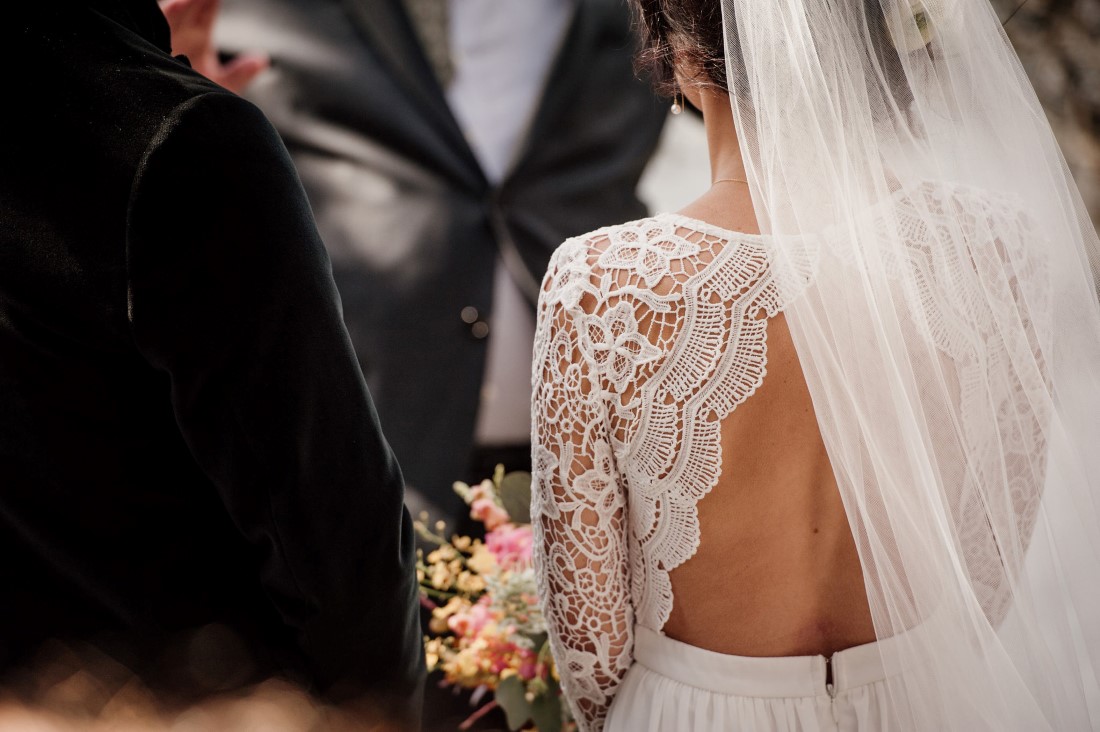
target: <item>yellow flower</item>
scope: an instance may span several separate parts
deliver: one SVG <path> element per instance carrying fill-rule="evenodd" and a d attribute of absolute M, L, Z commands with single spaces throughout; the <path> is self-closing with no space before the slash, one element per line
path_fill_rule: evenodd
<path fill-rule="evenodd" d="M 428 563 L 434 564 L 440 562 L 449 562 L 453 560 L 457 557 L 457 552 L 451 545 L 442 545 L 437 549 L 432 551 L 427 558 Z"/>
<path fill-rule="evenodd" d="M 472 550 L 472 555 L 466 564 L 473 571 L 481 575 L 491 574 L 497 570 L 497 563 L 495 558 L 481 542 L 475 544 Z"/>
<path fill-rule="evenodd" d="M 445 647 L 440 639 L 431 639 L 425 645 L 425 655 L 427 667 L 429 671 L 434 670 L 439 664 L 441 659 L 445 654 Z"/>
<path fill-rule="evenodd" d="M 479 672 L 479 654 L 475 653 L 470 653 L 469 649 L 456 655 L 454 659 L 454 665 L 455 675 L 459 677 L 475 677 Z"/>
<path fill-rule="evenodd" d="M 464 598 L 458 596 L 450 598 L 446 605 L 437 607 L 432 610 L 432 617 L 429 623 L 430 630 L 435 633 L 444 633 L 449 629 L 448 620 L 454 614 L 467 611 L 471 607 L 471 603 Z"/>
<path fill-rule="evenodd" d="M 458 612 L 470 609 L 470 602 L 460 597 L 451 597 L 445 606 L 435 608 L 432 615 L 446 618 Z"/>
<path fill-rule="evenodd" d="M 457 591 L 469 594 L 477 594 L 483 592 L 486 588 L 486 582 L 478 575 L 474 574 L 469 571 L 462 571 L 458 576 L 455 584 Z"/>
<path fill-rule="evenodd" d="M 448 589 L 451 585 L 453 581 L 452 573 L 448 569 L 446 565 L 440 564 L 436 564 L 431 569 L 430 583 L 435 589 L 442 590 Z"/>

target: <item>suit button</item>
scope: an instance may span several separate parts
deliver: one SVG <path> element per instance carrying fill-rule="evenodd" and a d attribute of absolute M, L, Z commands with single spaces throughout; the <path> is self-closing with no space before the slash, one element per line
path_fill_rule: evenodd
<path fill-rule="evenodd" d="M 478 321 L 480 314 L 477 308 L 470 306 L 466 306 L 461 310 L 460 317 L 463 322 L 468 325 L 472 325 Z"/>
<path fill-rule="evenodd" d="M 489 324 L 482 319 L 471 324 L 471 333 L 473 337 L 479 340 L 485 339 L 489 335 L 490 329 Z"/>

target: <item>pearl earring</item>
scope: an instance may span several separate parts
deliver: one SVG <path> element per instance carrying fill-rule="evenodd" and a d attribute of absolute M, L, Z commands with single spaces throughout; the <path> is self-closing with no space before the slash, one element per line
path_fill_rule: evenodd
<path fill-rule="evenodd" d="M 681 114 L 683 110 L 682 99 L 683 99 L 682 94 L 678 91 L 674 98 L 673 103 L 670 110 L 673 115 L 677 115 Z"/>

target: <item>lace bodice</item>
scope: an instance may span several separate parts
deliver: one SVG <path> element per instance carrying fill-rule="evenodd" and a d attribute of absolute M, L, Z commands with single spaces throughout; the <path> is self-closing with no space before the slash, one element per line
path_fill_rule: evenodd
<path fill-rule="evenodd" d="M 696 504 L 717 482 L 721 467 L 720 422 L 759 387 L 766 373 L 766 321 L 781 309 L 764 238 L 730 233 L 677 215 L 666 214 L 601 230 L 565 243 L 555 254 L 543 288 L 535 346 L 533 443 L 535 483 L 532 518 L 543 537 L 535 552 L 553 645 L 565 689 L 579 714 L 582 729 L 599 729 L 615 688 L 630 665 L 633 624 L 661 630 L 674 604 L 669 573 L 694 555 L 700 541 Z"/>
<path fill-rule="evenodd" d="M 851 247 L 810 240 L 799 254 L 772 252 L 766 238 L 728 232 L 681 216 L 666 214 L 594 232 L 566 242 L 553 257 L 540 300 L 533 375 L 533 520 L 540 595 L 562 681 L 583 730 L 599 730 L 617 688 L 631 664 L 634 625 L 661 631 L 674 605 L 669 573 L 693 556 L 701 540 L 696 505 L 718 482 L 722 466 L 720 425 L 725 417 L 755 392 L 767 374 L 767 320 L 813 288 L 823 258 L 848 260 Z M 882 259 L 896 285 L 899 312 L 920 311 L 931 332 L 915 330 L 906 337 L 931 346 L 929 363 L 914 362 L 914 367 L 951 377 L 956 391 L 949 409 L 961 417 L 962 431 L 945 430 L 932 437 L 951 517 L 966 547 L 963 555 L 976 597 L 991 623 L 998 624 L 1008 608 L 1010 576 L 1023 557 L 1002 553 L 996 535 L 1030 536 L 1040 496 L 1041 470 L 1042 420 L 1018 418 L 1045 388 L 1042 374 L 1022 375 L 1005 366 L 1014 360 L 1033 358 L 1037 342 L 1004 339 L 994 324 L 1018 311 L 1016 303 L 1025 298 L 1037 314 L 1043 312 L 1042 273 L 1031 269 L 1024 246 L 1036 239 L 1013 205 L 983 193 L 946 185 L 930 185 L 891 200 L 890 220 L 905 232 L 905 255 Z M 931 211 L 942 211 L 944 221 L 968 221 L 956 248 L 943 245 L 946 231 L 916 225 Z M 995 511 L 979 500 L 979 485 L 999 485 L 1007 469 L 1011 496 Z M 977 334 L 990 358 L 976 360 L 958 333 Z M 987 401 L 996 405 L 996 425 L 984 418 Z M 832 262 L 828 271 L 843 274 L 846 266 Z M 1026 331 L 1033 339 L 1037 323 L 1027 322 Z"/>

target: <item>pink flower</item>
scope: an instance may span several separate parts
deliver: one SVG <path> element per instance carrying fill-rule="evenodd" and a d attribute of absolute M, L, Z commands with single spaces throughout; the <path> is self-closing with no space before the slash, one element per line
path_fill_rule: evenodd
<path fill-rule="evenodd" d="M 470 502 L 482 498 L 493 498 L 496 494 L 495 484 L 489 478 L 470 488 Z"/>
<path fill-rule="evenodd" d="M 518 673 L 523 680 L 529 681 L 535 678 L 539 672 L 539 666 L 535 661 L 525 658 L 519 669 Z"/>
<path fill-rule="evenodd" d="M 489 531 L 493 530 L 509 521 L 509 517 L 506 511 L 493 500 L 489 498 L 478 498 L 472 502 L 471 507 L 470 516 L 484 524 Z"/>
<path fill-rule="evenodd" d="M 478 635 L 485 626 L 494 620 L 490 607 L 491 598 L 485 596 L 465 612 L 457 613 L 448 618 L 448 626 L 456 635 L 470 637 Z"/>
<path fill-rule="evenodd" d="M 503 655 L 498 656 L 492 660 L 490 668 L 493 674 L 498 675 L 507 668 L 510 667 L 509 659 Z"/>
<path fill-rule="evenodd" d="M 511 524 L 506 524 L 494 529 L 487 534 L 485 541 L 486 547 L 495 558 L 500 566 L 505 569 L 511 569 L 529 566 L 531 562 L 533 538 L 531 525 L 516 526 Z"/>

